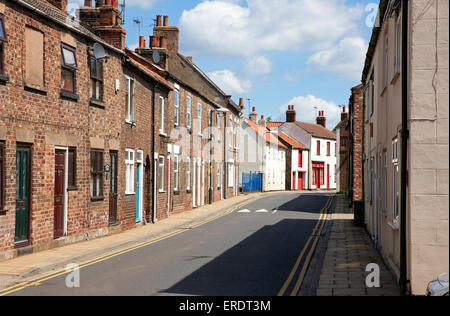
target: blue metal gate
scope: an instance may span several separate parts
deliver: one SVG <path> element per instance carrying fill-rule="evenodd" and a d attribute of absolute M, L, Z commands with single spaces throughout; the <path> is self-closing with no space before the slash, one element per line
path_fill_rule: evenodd
<path fill-rule="evenodd" d="M 242 183 L 243 191 L 244 193 L 253 192 L 261 192 L 262 190 L 262 174 L 260 173 L 243 173 L 242 176 Z"/>

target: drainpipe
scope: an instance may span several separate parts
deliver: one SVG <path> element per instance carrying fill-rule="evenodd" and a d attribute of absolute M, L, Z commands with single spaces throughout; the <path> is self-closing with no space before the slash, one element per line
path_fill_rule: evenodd
<path fill-rule="evenodd" d="M 152 143 L 152 157 L 153 163 L 152 174 L 153 178 L 152 185 L 152 223 L 156 223 L 156 212 L 157 208 L 156 201 L 156 180 L 157 160 L 155 156 L 155 119 L 156 97 L 156 88 L 160 85 L 157 83 L 153 85 L 152 108 Z"/>
<path fill-rule="evenodd" d="M 401 170 L 401 199 L 400 222 L 400 280 L 399 280 L 402 296 L 407 295 L 407 288 L 408 284 L 407 275 L 407 222 L 406 218 L 407 214 L 407 198 L 408 172 L 407 168 L 408 154 L 408 139 L 409 137 L 408 122 L 408 43 L 408 0 L 403 0 L 402 3 L 402 133 Z"/>

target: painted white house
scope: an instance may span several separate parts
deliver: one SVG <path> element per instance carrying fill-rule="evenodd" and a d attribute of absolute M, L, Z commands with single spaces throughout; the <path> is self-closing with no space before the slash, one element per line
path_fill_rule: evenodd
<path fill-rule="evenodd" d="M 241 125 L 240 140 L 241 144 L 239 178 L 242 187 L 243 174 L 254 173 L 262 173 L 262 191 L 272 191 L 285 190 L 286 186 L 286 161 L 288 148 L 284 144 L 280 142 L 276 133 L 272 133 L 267 129 L 264 115 L 258 123 L 257 121 L 257 115 L 253 107 L 253 111 L 250 115 L 250 119 L 245 119 Z"/>
<path fill-rule="evenodd" d="M 336 168 L 337 164 L 336 157 L 336 135 L 326 128 L 326 120 L 324 111 L 320 111 L 317 120 L 317 124 L 311 124 L 297 121 L 294 106 L 289 106 L 286 116 L 286 123 L 272 123 L 279 124 L 278 131 L 283 133 L 301 144 L 309 150 L 309 154 L 307 158 L 307 164 L 308 168 L 307 177 L 307 183 L 304 187 L 310 190 L 336 190 Z"/>

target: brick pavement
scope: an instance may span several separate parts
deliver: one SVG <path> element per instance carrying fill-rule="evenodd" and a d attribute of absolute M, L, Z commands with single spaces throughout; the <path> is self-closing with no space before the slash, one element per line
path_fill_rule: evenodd
<path fill-rule="evenodd" d="M 392 273 L 388 269 L 371 241 L 364 228 L 356 227 L 353 223 L 353 215 L 351 209 L 348 208 L 348 201 L 343 195 L 339 195 L 337 198 L 336 210 L 332 216 L 332 225 L 327 248 L 316 294 L 318 296 L 397 296 L 401 293 Z M 380 288 L 367 288 L 366 283 L 366 276 L 370 273 L 365 271 L 366 266 L 371 263 L 375 263 L 379 265 L 380 269 Z"/>

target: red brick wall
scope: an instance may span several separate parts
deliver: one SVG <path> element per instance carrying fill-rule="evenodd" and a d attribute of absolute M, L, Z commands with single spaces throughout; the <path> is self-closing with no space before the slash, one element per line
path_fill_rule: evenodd
<path fill-rule="evenodd" d="M 353 201 L 363 201 L 363 194 L 362 189 L 363 185 L 362 168 L 362 153 L 363 140 L 362 136 L 363 132 L 363 86 L 361 85 L 352 89 L 352 103 L 351 114 L 353 121 L 353 129 L 352 133 L 353 137 Z"/>

